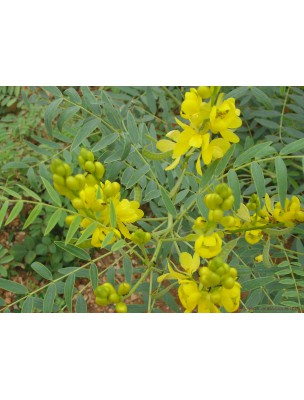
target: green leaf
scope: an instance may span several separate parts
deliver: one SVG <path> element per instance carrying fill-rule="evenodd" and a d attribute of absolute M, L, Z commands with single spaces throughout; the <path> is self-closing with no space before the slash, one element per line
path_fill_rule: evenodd
<path fill-rule="evenodd" d="M 94 146 L 92 150 L 92 152 L 96 152 L 101 150 L 103 149 L 114 142 L 119 138 L 119 134 L 115 132 L 111 132 L 110 134 L 106 135 L 103 136 L 100 141 L 97 142 Z"/>
<path fill-rule="evenodd" d="M 73 293 L 75 281 L 75 276 L 76 275 L 72 274 L 67 279 L 64 286 L 64 295 L 67 306 L 69 311 L 72 312 L 72 303 Z"/>
<path fill-rule="evenodd" d="M 31 265 L 31 267 L 34 271 L 45 279 L 51 281 L 53 280 L 53 278 L 52 274 L 49 269 L 39 262 L 33 262 Z"/>
<path fill-rule="evenodd" d="M 63 100 L 63 98 L 57 98 L 49 104 L 49 105 L 46 109 L 44 118 L 47 131 L 51 136 L 52 134 L 52 122 L 58 113 L 58 108 L 61 103 Z"/>
<path fill-rule="evenodd" d="M 13 162 L 9 162 L 4 165 L 3 165 L 2 169 L 4 170 L 13 169 L 25 169 L 29 168 L 29 165 L 27 163 L 19 161 L 15 161 Z"/>
<path fill-rule="evenodd" d="M 259 288 L 254 290 L 253 290 L 246 301 L 246 307 L 250 309 L 252 309 L 256 307 L 259 304 L 263 297 L 263 293 L 261 289 Z"/>
<path fill-rule="evenodd" d="M 304 138 L 300 139 L 288 144 L 281 149 L 280 154 L 281 155 L 285 155 L 298 152 L 304 148 Z"/>
<path fill-rule="evenodd" d="M 64 94 L 68 96 L 71 101 L 77 104 L 81 104 L 81 98 L 77 92 L 74 88 L 69 88 L 64 91 Z"/>
<path fill-rule="evenodd" d="M 174 217 L 177 215 L 177 211 L 172 201 L 169 196 L 168 192 L 167 192 L 162 186 L 160 190 L 161 192 L 161 196 L 165 206 L 169 214 L 172 214 L 173 218 Z"/>
<path fill-rule="evenodd" d="M 112 197 L 110 200 L 110 223 L 111 227 L 115 228 L 116 226 L 116 213 L 114 204 L 112 200 Z"/>
<path fill-rule="evenodd" d="M 73 219 L 69 227 L 69 229 L 65 240 L 65 244 L 69 243 L 78 229 L 80 225 L 82 218 L 80 215 L 77 215 L 76 218 Z"/>
<path fill-rule="evenodd" d="M 269 109 L 273 109 L 273 105 L 269 97 L 260 89 L 256 87 L 250 87 L 250 89 L 252 93 L 258 102 L 265 106 L 265 107 Z"/>
<path fill-rule="evenodd" d="M 64 110 L 61 114 L 58 120 L 57 125 L 59 131 L 62 131 L 63 126 L 68 120 L 72 119 L 75 114 L 79 111 L 80 107 L 78 106 L 73 106 Z"/>
<path fill-rule="evenodd" d="M 79 294 L 76 303 L 76 305 L 75 309 L 76 313 L 87 313 L 87 304 L 82 294 Z"/>
<path fill-rule="evenodd" d="M 50 197 L 57 206 L 61 207 L 62 203 L 61 202 L 60 196 L 58 194 L 55 190 L 47 180 L 41 176 L 41 179 Z"/>
<path fill-rule="evenodd" d="M 91 224 L 83 231 L 82 232 L 80 237 L 75 244 L 76 244 L 76 246 L 82 243 L 90 237 L 99 225 L 99 223 L 98 222 L 94 222 Z"/>
<path fill-rule="evenodd" d="M 263 171 L 259 164 L 255 162 L 252 162 L 251 167 L 251 172 L 253 179 L 260 201 L 261 205 L 263 205 L 264 201 L 265 193 L 266 195 L 265 181 Z"/>
<path fill-rule="evenodd" d="M 8 188 L 1 186 L 0 185 L 0 189 L 1 189 L 13 197 L 18 198 L 16 199 L 20 199 L 23 197 L 20 194 Z"/>
<path fill-rule="evenodd" d="M 59 247 L 65 251 L 69 252 L 69 253 L 78 258 L 88 261 L 91 259 L 88 253 L 84 250 L 71 244 L 69 244 L 65 245 L 64 242 L 57 241 L 53 242 Z"/>
<path fill-rule="evenodd" d="M 5 227 L 6 226 L 14 220 L 20 213 L 23 207 L 23 203 L 24 204 L 22 200 L 18 200 L 20 201 L 17 201 L 10 214 L 5 223 Z"/>
<path fill-rule="evenodd" d="M 219 177 L 224 171 L 227 165 L 235 150 L 235 145 L 232 145 L 229 149 L 225 154 L 224 156 L 219 162 L 216 168 L 215 173 L 215 177 Z"/>
<path fill-rule="evenodd" d="M 197 196 L 196 201 L 197 206 L 200 213 L 202 217 L 203 217 L 207 220 L 208 218 L 209 210 L 206 205 L 204 201 L 204 197 L 203 195 L 199 193 Z"/>
<path fill-rule="evenodd" d="M 20 188 L 24 190 L 26 194 L 30 197 L 32 197 L 41 202 L 41 200 L 40 196 L 39 196 L 34 192 L 25 186 L 20 184 L 17 184 Z"/>
<path fill-rule="evenodd" d="M 258 288 L 263 287 L 268 284 L 274 282 L 278 280 L 274 277 L 268 276 L 269 277 L 264 277 L 253 279 L 248 280 L 242 283 L 242 291 L 246 291 L 251 290 Z"/>
<path fill-rule="evenodd" d="M 55 97 L 62 97 L 62 94 L 60 90 L 55 86 L 43 86 L 42 88 L 50 93 Z"/>
<path fill-rule="evenodd" d="M 282 207 L 284 210 L 287 191 L 287 169 L 285 164 L 282 158 L 276 156 L 275 161 L 275 167 L 277 180 L 278 188 L 279 199 Z"/>
<path fill-rule="evenodd" d="M 222 247 L 222 252 L 221 250 L 220 257 L 224 260 L 222 261 L 227 262 L 227 260 L 230 254 L 233 250 L 237 244 L 240 238 L 239 237 L 237 238 L 228 242 Z"/>
<path fill-rule="evenodd" d="M 279 124 L 276 122 L 270 120 L 262 119 L 257 118 L 257 119 L 254 120 L 259 123 L 261 125 L 269 129 L 279 130 Z"/>
<path fill-rule="evenodd" d="M 42 209 L 42 205 L 41 204 L 37 204 L 32 210 L 25 222 L 22 229 L 26 229 L 28 226 L 34 222 L 40 213 Z"/>
<path fill-rule="evenodd" d="M 48 235 L 55 226 L 59 221 L 61 218 L 63 214 L 63 210 L 57 209 L 53 215 L 51 217 L 48 222 L 46 229 L 45 228 L 44 236 Z"/>
<path fill-rule="evenodd" d="M 56 289 L 56 285 L 54 284 L 52 284 L 48 286 L 43 302 L 43 313 L 51 313 L 53 309 L 54 302 L 57 290 Z"/>
<path fill-rule="evenodd" d="M 240 183 L 236 172 L 234 169 L 230 169 L 227 175 L 228 180 L 228 184 L 231 188 L 233 192 L 234 198 L 234 206 L 237 211 L 240 207 L 241 201 L 241 196 Z"/>
<path fill-rule="evenodd" d="M 126 244 L 125 240 L 121 239 L 119 240 L 115 243 L 112 245 L 111 250 L 113 252 L 117 251 L 122 248 L 126 246 Z"/>
<path fill-rule="evenodd" d="M 76 136 L 75 137 L 71 146 L 71 151 L 73 151 L 78 148 L 81 143 L 97 128 L 100 126 L 100 121 L 95 118 L 94 118 L 85 123 L 84 124 L 80 129 Z"/>
<path fill-rule="evenodd" d="M 164 289 L 154 294 L 152 292 L 152 296 L 154 299 L 158 299 L 161 298 L 167 293 L 174 287 L 179 283 L 177 282 L 173 282 Z"/>
<path fill-rule="evenodd" d="M 125 256 L 123 259 L 123 268 L 125 277 L 125 281 L 130 284 L 132 284 L 133 267 L 132 262 L 129 256 Z"/>
<path fill-rule="evenodd" d="M 156 106 L 156 102 L 153 93 L 152 89 L 148 86 L 146 90 L 147 102 L 149 108 L 152 114 L 155 114 L 157 109 Z"/>
<path fill-rule="evenodd" d="M 242 86 L 232 90 L 223 97 L 226 99 L 232 97 L 236 99 L 237 99 L 244 96 L 248 91 L 249 89 L 250 88 L 246 86 Z"/>
<path fill-rule="evenodd" d="M 272 141 L 267 141 L 269 142 L 265 142 L 257 144 L 251 147 L 245 151 L 240 154 L 236 159 L 234 163 L 234 167 L 236 167 L 240 166 L 244 164 L 248 164 L 251 159 L 252 158 L 256 158 L 263 149 L 263 151 L 272 144 Z"/>
<path fill-rule="evenodd" d="M 141 168 L 137 170 L 136 171 L 134 174 L 132 174 L 126 185 L 126 189 L 128 189 L 134 186 L 141 178 L 147 174 L 150 169 L 150 166 L 147 164 Z"/>
<path fill-rule="evenodd" d="M 7 291 L 17 294 L 23 295 L 28 293 L 28 289 L 23 285 L 9 280 L 0 278 L 0 288 Z"/>
<path fill-rule="evenodd" d="M 139 134 L 137 125 L 135 120 L 134 117 L 130 111 L 128 111 L 127 118 L 127 126 L 128 132 L 130 136 L 133 143 L 136 144 L 138 143 L 139 138 Z"/>
<path fill-rule="evenodd" d="M 92 286 L 93 290 L 95 290 L 97 288 L 98 284 L 98 269 L 95 263 L 92 263 L 90 267 L 89 273 L 90 275 L 90 279 Z"/>
<path fill-rule="evenodd" d="M 269 253 L 270 249 L 270 240 L 269 237 L 265 244 L 263 250 L 263 263 L 266 268 L 271 268 L 273 266 L 271 261 Z"/>
<path fill-rule="evenodd" d="M 24 302 L 23 303 L 21 311 L 21 313 L 31 313 L 33 309 L 34 303 L 33 299 L 30 295 L 30 297 L 26 298 Z"/>
<path fill-rule="evenodd" d="M 110 231 L 105 237 L 101 245 L 101 248 L 105 248 L 112 240 L 114 237 L 115 236 L 113 231 Z"/>
<path fill-rule="evenodd" d="M 2 224 L 9 206 L 9 201 L 5 201 L 2 206 L 0 210 L 0 227 L 1 229 Z"/>

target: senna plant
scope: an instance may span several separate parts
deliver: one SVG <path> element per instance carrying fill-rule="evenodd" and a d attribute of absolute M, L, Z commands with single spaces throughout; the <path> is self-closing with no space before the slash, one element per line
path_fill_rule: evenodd
<path fill-rule="evenodd" d="M 66 235 L 54 244 L 84 262 L 80 267 L 71 266 L 60 270 L 53 276 L 47 265 L 34 261 L 30 267 L 45 280 L 45 284 L 32 291 L 20 283 L 0 276 L 0 288 L 15 293 L 15 299 L 11 304 L 0 303 L 3 312 L 8 312 L 16 307 L 23 312 L 41 311 L 46 312 L 87 312 L 87 306 L 83 291 L 91 285 L 99 311 L 114 309 L 119 313 L 132 312 L 238 312 L 303 312 L 303 263 L 304 249 L 302 244 L 304 215 L 303 188 L 303 158 L 304 140 L 301 122 L 304 118 L 304 93 L 301 88 L 258 88 L 254 87 L 224 88 L 216 86 L 184 89 L 163 87 L 98 89 L 93 91 L 88 88 L 61 90 L 55 87 L 44 87 L 42 93 L 48 104 L 45 111 L 45 125 L 48 136 L 30 147 L 40 156 L 9 163 L 4 168 L 26 169 L 29 184 L 1 185 L 0 225 L 8 226 L 21 212 L 26 203 L 32 207 L 24 223 L 24 229 L 34 222 L 44 207 L 54 211 L 43 233 L 47 236 L 57 224 L 67 226 Z M 114 255 L 114 260 L 101 269 L 97 262 Z M 80 290 L 74 285 L 78 278 L 86 278 L 88 282 Z"/>

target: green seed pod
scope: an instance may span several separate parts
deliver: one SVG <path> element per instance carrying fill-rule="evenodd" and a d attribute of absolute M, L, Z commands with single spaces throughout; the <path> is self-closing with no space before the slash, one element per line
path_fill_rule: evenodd
<path fill-rule="evenodd" d="M 59 184 L 57 185 L 64 186 L 65 184 L 65 178 L 64 180 L 63 176 L 57 174 L 53 174 L 53 179 L 54 183 Z"/>
<path fill-rule="evenodd" d="M 98 179 L 101 179 L 103 176 L 105 172 L 105 168 L 104 168 L 103 164 L 97 161 L 97 162 L 94 163 L 95 167 L 95 174 Z"/>
<path fill-rule="evenodd" d="M 81 188 L 80 187 L 78 180 L 74 177 L 72 176 L 68 176 L 66 179 L 66 185 L 70 190 L 77 191 Z"/>

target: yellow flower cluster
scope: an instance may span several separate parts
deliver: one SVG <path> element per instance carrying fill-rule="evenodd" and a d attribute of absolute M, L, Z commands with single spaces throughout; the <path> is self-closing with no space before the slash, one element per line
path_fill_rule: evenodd
<path fill-rule="evenodd" d="M 253 194 L 247 204 L 248 213 L 253 210 L 254 211 L 253 215 L 250 215 L 250 221 L 244 223 L 242 227 L 245 228 L 249 228 L 258 227 L 254 230 L 248 230 L 245 234 L 246 241 L 251 244 L 257 244 L 263 237 L 263 230 L 258 228 L 270 224 L 274 224 L 281 223 L 285 225 L 285 227 L 292 227 L 297 223 L 304 222 L 304 210 L 301 206 L 300 201 L 296 196 L 292 196 L 291 200 L 286 198 L 284 209 L 280 202 L 276 202 L 272 201 L 267 193 L 265 197 L 265 204 L 261 209 L 259 199 L 257 195 Z"/>
<path fill-rule="evenodd" d="M 185 98 L 181 105 L 181 116 L 185 119 L 189 121 L 189 125 L 176 119 L 177 124 L 182 128 L 181 132 L 178 130 L 173 130 L 166 134 L 169 140 L 163 139 L 158 141 L 156 147 L 162 152 L 172 151 L 172 157 L 174 161 L 165 169 L 170 171 L 176 167 L 184 155 L 191 155 L 195 150 L 199 150 L 196 166 L 197 173 L 202 176 L 201 159 L 206 166 L 214 160 L 222 158 L 231 146 L 231 143 L 238 143 L 239 137 L 233 132 L 243 124 L 240 118 L 240 110 L 235 107 L 235 99 L 231 98 L 224 100 L 224 93 L 220 93 L 220 87 L 203 87 L 193 88 L 185 94 Z M 220 135 L 220 138 L 213 138 L 213 135 Z"/>
<path fill-rule="evenodd" d="M 173 279 L 179 282 L 178 295 L 182 305 L 187 313 L 194 311 L 197 308 L 198 313 L 220 313 L 220 307 L 224 307 L 226 311 L 233 312 L 238 309 L 240 300 L 240 284 L 236 281 L 237 277 L 237 270 L 232 268 L 219 257 L 216 257 L 209 261 L 208 265 L 200 268 L 200 258 L 198 253 L 194 253 L 193 257 L 187 251 L 180 254 L 179 260 L 183 271 L 177 272 L 168 264 L 169 272 L 157 278 L 159 283 L 166 279 Z M 198 271 L 198 280 L 196 277 L 196 271 Z"/>
<path fill-rule="evenodd" d="M 51 171 L 53 175 L 54 186 L 58 193 L 64 195 L 70 200 L 72 205 L 83 218 L 80 225 L 84 230 L 95 221 L 100 222 L 100 226 L 96 228 L 92 234 L 91 243 L 92 247 L 100 247 L 107 234 L 112 231 L 114 235 L 112 242 L 121 237 L 121 233 L 126 238 L 131 239 L 130 229 L 134 223 L 143 217 L 144 213 L 140 208 L 140 204 L 136 201 L 130 201 L 126 199 L 121 199 L 120 186 L 119 182 L 111 182 L 107 180 L 103 183 L 100 180 L 104 174 L 105 170 L 102 164 L 94 159 L 93 153 L 86 149 L 81 149 L 78 160 L 85 173 L 72 176 L 72 171 L 69 165 L 58 159 L 53 160 L 51 166 Z M 115 211 L 116 226 L 111 226 L 111 220 L 110 216 L 111 204 Z M 68 216 L 66 219 L 67 225 L 71 224 L 75 216 Z"/>

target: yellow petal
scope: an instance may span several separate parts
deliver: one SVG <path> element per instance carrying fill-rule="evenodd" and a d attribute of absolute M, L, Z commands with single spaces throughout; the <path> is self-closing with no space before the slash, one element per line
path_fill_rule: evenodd
<path fill-rule="evenodd" d="M 201 176 L 203 175 L 202 173 L 201 162 L 201 158 L 202 154 L 200 153 L 197 159 L 196 164 L 196 169 L 197 173 Z"/>
<path fill-rule="evenodd" d="M 195 134 L 195 135 L 191 137 L 189 141 L 189 145 L 193 147 L 200 148 L 202 145 L 202 140 L 203 142 L 202 135 L 198 134 Z"/>
<path fill-rule="evenodd" d="M 238 143 L 240 140 L 240 138 L 234 133 L 230 130 L 228 129 L 224 130 L 221 130 L 220 135 L 221 133 L 222 137 L 232 143 Z"/>
<path fill-rule="evenodd" d="M 178 141 L 180 136 L 181 132 L 177 130 L 173 130 L 169 132 L 165 135 L 170 139 L 171 139 L 176 142 Z"/>
<path fill-rule="evenodd" d="M 172 162 L 174 163 L 172 163 L 167 167 L 164 169 L 167 171 L 174 169 L 178 164 L 180 160 L 180 157 L 178 157 Z"/>
<path fill-rule="evenodd" d="M 156 144 L 156 148 L 162 152 L 173 151 L 176 144 L 176 143 L 173 142 L 168 140 L 162 139 L 163 140 L 159 140 Z"/>

